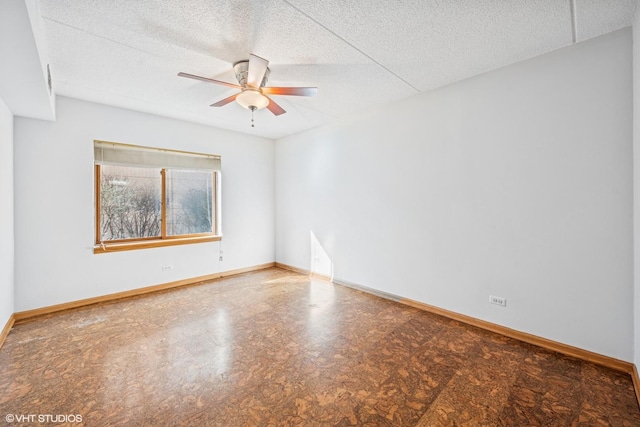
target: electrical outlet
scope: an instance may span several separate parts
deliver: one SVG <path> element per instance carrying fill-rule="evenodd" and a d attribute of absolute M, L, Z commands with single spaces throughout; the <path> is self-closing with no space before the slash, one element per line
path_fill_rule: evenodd
<path fill-rule="evenodd" d="M 171 270 L 173 269 L 173 265 L 163 265 L 162 267 L 162 271 L 166 271 Z"/>
<path fill-rule="evenodd" d="M 507 304 L 506 298 L 502 297 L 498 297 L 496 296 L 490 295 L 489 300 L 490 303 L 506 307 L 506 302 Z"/>

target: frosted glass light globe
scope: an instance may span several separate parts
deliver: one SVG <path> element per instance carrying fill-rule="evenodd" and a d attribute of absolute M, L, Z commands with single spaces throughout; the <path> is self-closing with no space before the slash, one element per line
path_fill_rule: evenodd
<path fill-rule="evenodd" d="M 261 94 L 258 90 L 250 89 L 246 89 L 240 94 L 236 97 L 236 101 L 243 107 L 250 110 L 252 106 L 253 107 L 258 110 L 266 107 L 269 103 L 269 99 L 265 96 Z"/>

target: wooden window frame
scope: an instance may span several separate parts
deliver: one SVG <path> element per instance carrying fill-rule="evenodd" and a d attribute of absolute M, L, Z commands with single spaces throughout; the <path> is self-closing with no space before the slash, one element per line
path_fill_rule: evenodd
<path fill-rule="evenodd" d="M 101 236 L 101 164 L 95 164 L 95 239 L 94 254 L 152 248 L 170 246 L 220 241 L 222 237 L 218 229 L 218 190 L 218 171 L 212 171 L 213 188 L 212 199 L 212 232 L 170 236 L 166 232 L 167 228 L 166 219 L 167 208 L 166 204 L 166 171 L 171 168 L 161 168 L 161 235 L 158 237 L 145 237 L 126 239 L 111 240 L 107 242 L 102 241 Z"/>

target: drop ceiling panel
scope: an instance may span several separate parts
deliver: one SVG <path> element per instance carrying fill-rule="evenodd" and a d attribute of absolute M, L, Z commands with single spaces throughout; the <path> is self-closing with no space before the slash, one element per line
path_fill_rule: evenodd
<path fill-rule="evenodd" d="M 576 0 L 576 13 L 577 41 L 582 41 L 632 25 L 634 15 L 636 12 L 637 0 Z"/>
<path fill-rule="evenodd" d="M 288 0 L 291 4 L 320 23 L 345 40 L 421 91 L 430 89 L 568 45 L 572 41 L 570 8 L 569 1 L 547 0 L 490 1 L 462 0 L 446 2 L 430 0 L 405 0 L 400 3 L 393 0 L 354 0 L 347 2 L 335 0 L 320 2 L 313 0 Z"/>

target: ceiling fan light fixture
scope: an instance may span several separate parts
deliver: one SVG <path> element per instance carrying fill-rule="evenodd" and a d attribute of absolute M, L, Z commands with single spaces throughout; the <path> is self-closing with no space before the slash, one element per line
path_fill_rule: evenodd
<path fill-rule="evenodd" d="M 269 102 L 269 99 L 257 90 L 251 89 L 246 89 L 236 97 L 236 101 L 243 107 L 247 109 L 252 109 L 252 107 L 258 110 L 262 109 L 268 106 Z"/>

